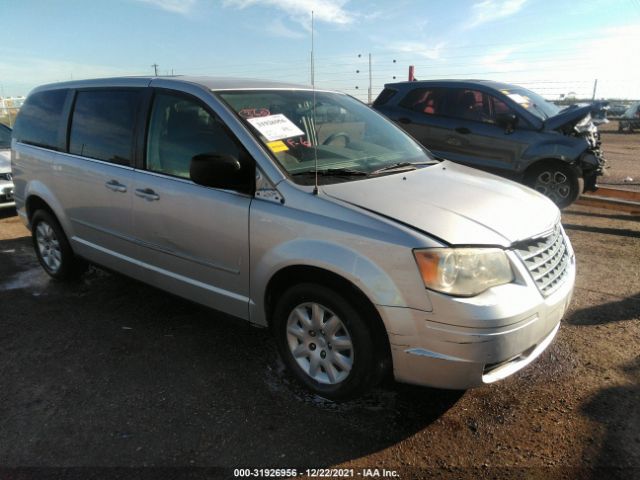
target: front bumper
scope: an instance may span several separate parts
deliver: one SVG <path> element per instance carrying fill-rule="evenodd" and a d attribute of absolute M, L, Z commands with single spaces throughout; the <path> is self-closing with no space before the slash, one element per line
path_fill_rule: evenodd
<path fill-rule="evenodd" d="M 13 194 L 14 194 L 14 187 L 13 183 L 9 182 L 0 182 L 0 209 L 4 208 L 15 207 L 15 202 Z"/>
<path fill-rule="evenodd" d="M 402 382 L 448 389 L 465 389 L 500 380 L 523 368 L 537 358 L 551 342 L 558 330 L 560 322 L 571 300 L 575 279 L 575 260 L 572 256 L 566 281 L 552 294 L 544 299 L 530 279 L 519 285 L 506 285 L 498 288 L 484 299 L 471 300 L 437 295 L 434 299 L 434 310 L 430 312 L 398 307 L 378 307 L 388 331 L 393 363 L 394 378 Z"/>
<path fill-rule="evenodd" d="M 600 133 L 595 134 L 593 147 L 588 150 L 581 155 L 578 164 L 582 172 L 584 183 L 584 191 L 593 191 L 597 190 L 597 178 L 603 175 L 606 167 L 606 161 L 601 146 Z"/>

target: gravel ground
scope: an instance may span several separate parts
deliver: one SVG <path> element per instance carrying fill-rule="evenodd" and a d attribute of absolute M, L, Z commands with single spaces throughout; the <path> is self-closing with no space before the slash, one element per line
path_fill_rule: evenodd
<path fill-rule="evenodd" d="M 405 478 L 602 478 L 603 468 L 610 478 L 640 478 L 640 262 L 640 217 L 613 216 L 576 206 L 564 213 L 563 220 L 577 253 L 579 274 L 574 299 L 556 340 L 536 363 L 505 381 L 462 393 L 394 384 L 384 385 L 361 400 L 338 405 L 304 393 L 282 369 L 267 333 L 115 274 L 92 269 L 78 284 L 61 284 L 50 281 L 37 265 L 27 232 L 14 216 L 0 221 L 0 299 L 2 307 L 0 345 L 0 465 L 39 467 L 313 467 L 392 468 Z M 205 474 L 206 470 L 170 470 L 170 476 Z M 135 470 L 159 478 L 168 470 Z M 44 469 L 35 472 L 62 475 L 70 472 Z M 109 476 L 116 471 L 107 469 L 98 472 Z M 233 472 L 213 470 L 214 475 Z"/>
<path fill-rule="evenodd" d="M 601 136 L 603 144 L 603 148 L 608 168 L 605 170 L 606 174 L 598 181 L 599 185 L 606 187 L 619 188 L 640 191 L 640 132 L 628 133 L 618 133 L 617 129 L 618 125 L 618 121 L 612 121 L 608 124 L 600 127 Z"/>
<path fill-rule="evenodd" d="M 335 404 L 307 394 L 292 381 L 277 358 L 268 333 L 121 276 L 93 268 L 78 283 L 60 284 L 49 280 L 37 264 L 26 229 L 8 211 L 0 218 L 0 293 L 0 478 L 203 478 L 232 477 L 234 467 L 318 468 L 335 466 L 354 469 L 355 479 L 375 468 L 393 470 L 402 478 L 545 478 L 640 478 L 640 218 L 574 206 L 563 212 L 563 222 L 577 253 L 578 275 L 573 301 L 554 343 L 532 366 L 501 382 L 466 392 L 446 391 L 388 383 L 358 401 Z M 632 158 L 628 167 L 639 169 Z"/>

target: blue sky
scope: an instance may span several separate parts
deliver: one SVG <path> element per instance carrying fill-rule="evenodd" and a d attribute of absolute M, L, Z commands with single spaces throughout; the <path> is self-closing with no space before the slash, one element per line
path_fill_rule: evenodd
<path fill-rule="evenodd" d="M 598 79 L 597 97 L 640 98 L 640 0 L 369 0 L 1 0 L 3 33 L 0 48 L 0 96 L 25 95 L 38 84 L 72 79 L 122 75 L 150 75 L 156 62 L 160 74 L 239 76 L 310 83 L 310 11 L 314 10 L 315 26 L 316 86 L 341 89 L 367 100 L 369 52 L 372 56 L 373 97 L 388 82 L 406 79 L 409 65 L 414 64 L 417 78 L 486 78 L 522 84 L 552 99 L 572 92 L 580 96 L 591 96 L 594 80 Z"/>

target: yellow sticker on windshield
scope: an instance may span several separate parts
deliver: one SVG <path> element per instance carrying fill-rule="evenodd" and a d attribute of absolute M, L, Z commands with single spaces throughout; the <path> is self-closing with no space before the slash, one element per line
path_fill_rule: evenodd
<path fill-rule="evenodd" d="M 284 142 L 280 140 L 276 141 L 274 141 L 266 143 L 268 147 L 272 152 L 276 153 L 288 150 L 288 148 Z"/>

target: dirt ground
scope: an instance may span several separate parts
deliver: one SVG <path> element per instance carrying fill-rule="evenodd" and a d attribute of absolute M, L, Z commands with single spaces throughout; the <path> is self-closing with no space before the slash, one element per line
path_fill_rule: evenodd
<path fill-rule="evenodd" d="M 13 215 L 0 220 L 0 478 L 234 478 L 233 468 L 298 468 L 342 467 L 353 470 L 354 479 L 384 468 L 403 478 L 592 479 L 640 479 L 640 218 L 576 206 L 563 212 L 563 223 L 576 250 L 578 274 L 573 301 L 555 341 L 535 363 L 504 381 L 465 392 L 439 390 L 389 383 L 361 399 L 337 405 L 307 394 L 291 380 L 278 359 L 268 333 L 118 275 L 92 268 L 78 283 L 61 284 L 50 281 L 37 264 L 27 231 Z M 633 145 L 621 144 L 616 173 L 628 155 L 629 169 L 638 171 Z M 604 135 L 606 149 L 615 150 L 618 137 L 640 139 L 640 135 L 617 135 Z"/>
<path fill-rule="evenodd" d="M 628 133 L 618 133 L 618 121 L 611 121 L 609 124 L 599 127 L 601 133 L 602 145 L 608 168 L 605 171 L 605 175 L 597 182 L 600 186 L 640 191 L 640 132 Z"/>

